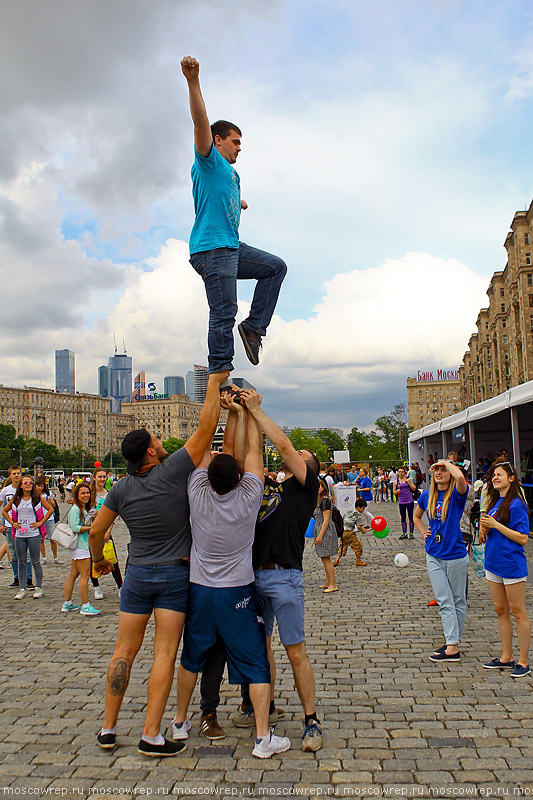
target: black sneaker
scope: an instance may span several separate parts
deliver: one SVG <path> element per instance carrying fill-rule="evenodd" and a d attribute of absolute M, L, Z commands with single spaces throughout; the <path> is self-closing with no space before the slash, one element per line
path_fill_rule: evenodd
<path fill-rule="evenodd" d="M 501 662 L 500 658 L 496 658 L 488 662 L 483 664 L 483 667 L 487 669 L 510 669 L 512 670 L 515 666 L 515 661 L 513 660 L 509 662 Z"/>
<path fill-rule="evenodd" d="M 25 588 L 31 589 L 35 588 L 33 583 L 32 580 L 28 580 L 27 583 L 27 587 Z"/>
<path fill-rule="evenodd" d="M 138 747 L 138 752 L 145 755 L 153 757 L 168 757 L 177 755 L 181 752 L 186 749 L 186 741 L 172 741 L 165 738 L 164 744 L 157 745 L 147 742 L 141 738 Z"/>
<path fill-rule="evenodd" d="M 11 584 L 9 584 L 9 588 L 12 588 L 19 587 L 19 582 L 18 578 L 15 578 Z"/>
<path fill-rule="evenodd" d="M 447 644 L 445 644 L 435 650 L 434 653 L 436 654 L 440 653 L 444 653 L 447 648 Z"/>
<path fill-rule="evenodd" d="M 253 332 L 242 323 L 238 324 L 238 330 L 242 340 L 248 360 L 254 365 L 259 365 L 259 351 L 262 345 L 262 337 L 258 334 Z"/>
<path fill-rule="evenodd" d="M 461 660 L 460 651 L 452 655 L 449 655 L 444 651 L 440 652 L 437 652 L 429 656 L 429 659 L 435 662 L 458 662 Z"/>
<path fill-rule="evenodd" d="M 115 746 L 116 742 L 116 734 L 113 733 L 103 734 L 100 731 L 97 736 L 97 741 L 99 745 L 102 749 L 111 749 Z"/>

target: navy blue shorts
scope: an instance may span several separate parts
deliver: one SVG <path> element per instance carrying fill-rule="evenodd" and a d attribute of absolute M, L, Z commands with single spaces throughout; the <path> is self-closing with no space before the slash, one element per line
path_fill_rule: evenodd
<path fill-rule="evenodd" d="M 217 641 L 217 636 L 223 640 L 226 648 L 229 682 L 233 684 L 248 683 L 270 684 L 271 680 L 261 607 L 253 586 L 214 588 L 191 583 L 190 588 L 188 613 L 186 619 L 181 660 L 181 665 L 190 672 L 202 672 L 210 651 Z"/>
<path fill-rule="evenodd" d="M 129 564 L 120 595 L 120 611 L 135 614 L 151 614 L 154 609 L 161 608 L 183 613 L 187 613 L 189 586 L 189 567 L 182 565 L 133 565 Z"/>

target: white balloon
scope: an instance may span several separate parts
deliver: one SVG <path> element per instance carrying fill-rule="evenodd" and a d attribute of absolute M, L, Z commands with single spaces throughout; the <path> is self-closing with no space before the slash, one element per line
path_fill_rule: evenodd
<path fill-rule="evenodd" d="M 395 555 L 394 560 L 394 564 L 399 567 L 404 567 L 408 565 L 409 563 L 409 559 L 407 555 L 403 553 L 399 553 Z"/>

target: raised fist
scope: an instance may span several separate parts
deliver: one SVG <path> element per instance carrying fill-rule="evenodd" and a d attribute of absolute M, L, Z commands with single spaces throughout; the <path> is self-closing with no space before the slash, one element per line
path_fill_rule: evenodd
<path fill-rule="evenodd" d="M 185 56 L 181 61 L 181 66 L 182 72 L 187 81 L 190 81 L 199 78 L 199 62 L 194 58 L 189 56 Z"/>

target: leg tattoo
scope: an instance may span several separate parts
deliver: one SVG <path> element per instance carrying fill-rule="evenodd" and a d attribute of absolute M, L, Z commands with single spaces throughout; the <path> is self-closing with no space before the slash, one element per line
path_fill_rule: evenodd
<path fill-rule="evenodd" d="M 110 692 L 113 695 L 123 695 L 128 685 L 131 667 L 131 664 L 129 660 L 122 658 L 118 658 L 110 663 L 107 675 L 107 680 Z"/>

